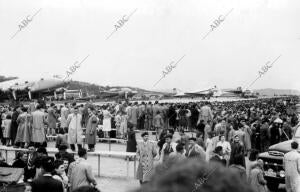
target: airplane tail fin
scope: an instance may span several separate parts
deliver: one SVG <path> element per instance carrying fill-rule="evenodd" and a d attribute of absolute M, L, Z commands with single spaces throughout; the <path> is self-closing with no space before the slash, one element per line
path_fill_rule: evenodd
<path fill-rule="evenodd" d="M 173 92 L 172 92 L 174 95 L 178 93 L 178 92 L 177 88 L 173 88 Z"/>
<path fill-rule="evenodd" d="M 217 88 L 216 87 L 216 91 L 214 93 L 215 98 L 216 97 L 220 97 L 223 93 L 221 89 Z"/>
<path fill-rule="evenodd" d="M 184 92 L 176 88 L 173 88 L 173 92 L 174 96 L 184 96 L 185 95 Z"/>

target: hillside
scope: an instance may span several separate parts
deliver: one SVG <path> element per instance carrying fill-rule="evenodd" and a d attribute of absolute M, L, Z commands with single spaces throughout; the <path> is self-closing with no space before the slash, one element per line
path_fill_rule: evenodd
<path fill-rule="evenodd" d="M 261 95 L 274 96 L 274 94 L 277 95 L 300 95 L 300 91 L 291 89 L 277 89 L 267 88 L 265 89 L 261 89 L 253 90 L 253 92 L 257 92 Z"/>
<path fill-rule="evenodd" d="M 124 86 L 103 86 L 95 84 L 87 83 L 88 82 L 75 81 L 71 81 L 68 86 L 67 88 L 71 90 L 76 89 L 80 89 L 84 92 L 88 92 L 90 94 L 96 94 L 100 92 L 98 91 L 104 90 L 108 90 L 114 88 L 129 88 L 135 91 L 142 92 L 147 92 L 147 90 L 141 89 L 136 87 Z"/>

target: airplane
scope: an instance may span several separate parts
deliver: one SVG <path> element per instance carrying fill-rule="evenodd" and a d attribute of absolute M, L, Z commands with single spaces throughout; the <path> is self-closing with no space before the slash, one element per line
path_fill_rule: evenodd
<path fill-rule="evenodd" d="M 221 91 L 216 87 L 218 86 L 216 86 L 209 88 L 205 89 L 192 91 L 186 92 L 184 92 L 175 88 L 173 90 L 173 97 L 201 97 L 205 98 L 216 97 L 220 96 L 219 92 Z"/>
<path fill-rule="evenodd" d="M 235 97 L 250 98 L 255 98 L 257 97 L 257 93 L 256 95 L 252 90 L 246 89 L 248 90 L 243 90 L 243 88 L 242 87 L 238 87 L 235 89 L 226 89 L 222 90 L 222 94 L 221 96 L 231 97 Z"/>
<path fill-rule="evenodd" d="M 138 92 L 129 88 L 112 88 L 108 90 L 106 90 L 100 89 L 100 96 L 104 98 L 117 97 L 121 97 L 127 99 L 129 97 L 131 97 L 138 93 Z"/>
<path fill-rule="evenodd" d="M 46 78 L 48 79 L 41 78 L 40 80 L 34 81 L 28 81 L 21 79 L 17 78 L 19 79 L 8 80 L 10 81 L 5 81 L 0 83 L 0 98 L 9 99 L 11 99 L 11 95 L 15 101 L 16 100 L 21 97 L 22 98 L 27 94 L 30 100 L 34 97 L 40 97 L 45 94 L 54 94 L 54 97 L 56 97 L 56 92 L 58 92 L 62 91 L 62 87 L 65 87 L 68 82 L 62 80 L 57 78 Z"/>

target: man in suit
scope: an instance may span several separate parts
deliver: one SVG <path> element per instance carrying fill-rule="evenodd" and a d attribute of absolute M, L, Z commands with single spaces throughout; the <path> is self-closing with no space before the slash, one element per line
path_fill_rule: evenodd
<path fill-rule="evenodd" d="M 32 181 L 32 192 L 54 192 L 63 192 L 63 187 L 62 182 L 59 181 L 53 178 L 52 177 L 51 173 L 54 169 L 54 165 L 53 164 L 54 158 L 52 157 L 45 157 L 42 161 L 42 167 L 41 165 L 43 175 Z"/>
<path fill-rule="evenodd" d="M 92 185 L 96 187 L 97 185 L 97 183 L 92 172 L 92 168 L 90 164 L 87 161 L 87 153 L 86 149 L 82 148 L 78 150 L 78 152 L 79 158 L 74 162 L 70 164 L 68 172 L 68 174 L 70 185 L 70 191 L 72 191 L 77 188 L 83 186 L 87 186 L 92 184 Z"/>
<path fill-rule="evenodd" d="M 240 137 L 237 135 L 235 135 L 234 138 L 234 140 L 232 144 L 231 145 L 231 152 L 230 156 L 229 165 L 233 164 L 234 163 L 234 159 L 238 156 L 244 156 L 245 152 L 244 154 L 244 147 L 243 143 L 240 142 Z M 245 158 L 243 158 L 243 165 L 245 168 Z"/>

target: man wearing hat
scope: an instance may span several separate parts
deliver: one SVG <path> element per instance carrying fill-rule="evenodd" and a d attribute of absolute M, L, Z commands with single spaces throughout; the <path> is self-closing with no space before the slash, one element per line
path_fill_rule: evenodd
<path fill-rule="evenodd" d="M 187 153 L 187 157 L 190 158 L 194 158 L 196 157 L 204 161 L 205 161 L 206 157 L 206 154 L 203 148 L 196 143 L 196 138 L 189 138 L 189 148 Z"/>
<path fill-rule="evenodd" d="M 142 142 L 138 144 L 137 151 L 137 159 L 139 160 L 139 164 L 137 170 L 137 178 L 140 182 L 140 184 L 142 184 L 149 181 L 154 171 L 154 167 L 153 165 L 155 156 L 157 155 L 157 151 L 154 144 L 149 141 L 149 136 L 148 132 L 145 132 L 141 134 L 143 140 Z"/>

